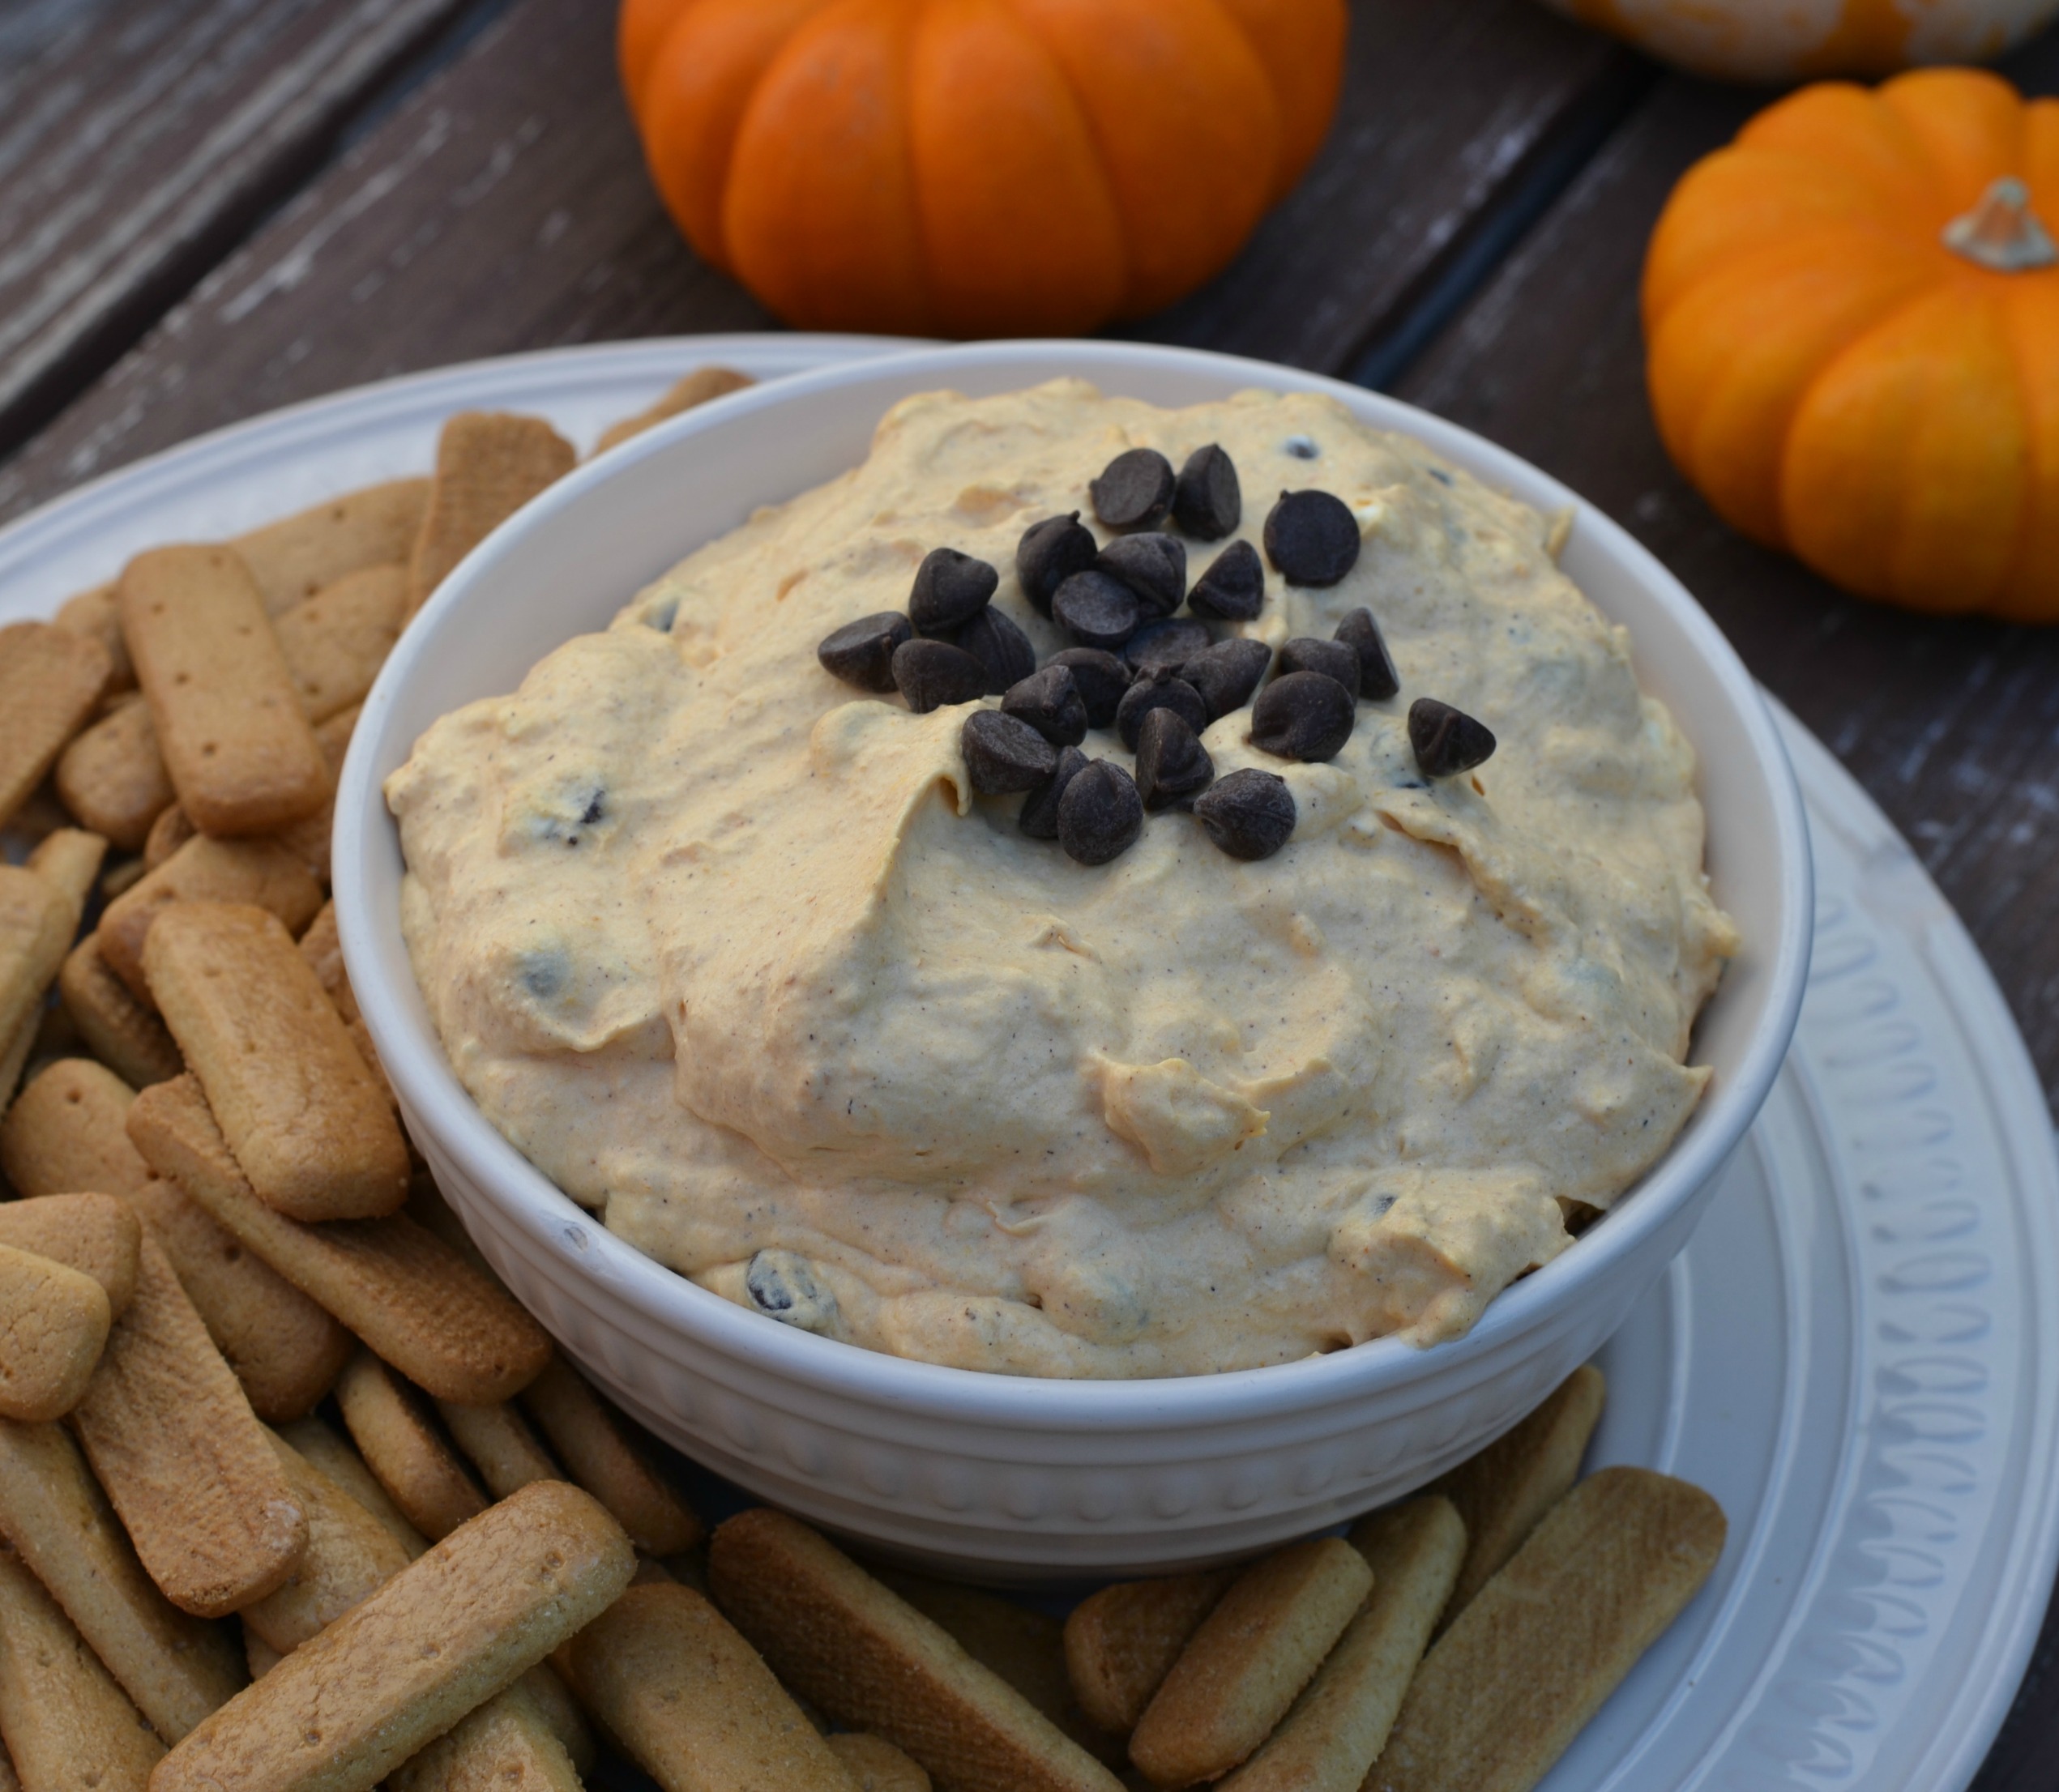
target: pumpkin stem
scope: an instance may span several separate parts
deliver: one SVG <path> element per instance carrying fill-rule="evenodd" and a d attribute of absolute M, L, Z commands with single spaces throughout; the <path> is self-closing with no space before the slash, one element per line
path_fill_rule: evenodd
<path fill-rule="evenodd" d="M 2030 190 L 2021 179 L 2007 176 L 1993 182 L 1973 210 L 1950 221 L 1943 230 L 1942 239 L 1946 246 L 1981 267 L 1999 272 L 2018 272 L 2059 264 L 2059 248 L 2030 207 Z"/>

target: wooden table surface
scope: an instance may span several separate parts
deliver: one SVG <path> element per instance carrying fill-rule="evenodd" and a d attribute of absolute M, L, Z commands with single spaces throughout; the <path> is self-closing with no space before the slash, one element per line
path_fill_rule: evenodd
<path fill-rule="evenodd" d="M 695 261 L 646 181 L 614 82 L 608 0 L 15 0 L 0 11 L 0 521 L 98 473 L 227 421 L 385 375 L 515 350 L 605 339 L 772 326 L 748 294 Z M 1553 472 L 1637 533 L 1711 609 L 1758 676 L 1830 746 L 1908 836 L 1985 951 L 2029 1043 L 2051 1099 L 2059 1072 L 2059 632 L 1909 617 L 1856 602 L 1728 531 L 1673 472 L 1656 442 L 1643 394 L 1635 288 L 1645 239 L 1672 181 L 1769 97 L 1672 75 L 1523 0 L 1358 0 L 1340 115 L 1316 167 L 1229 270 L 1202 293 L 1124 333 L 1275 359 L 1388 390 L 1486 433 Z M 1976 1785 L 1984 1792 L 2059 1788 L 2059 1618 L 2051 1618 L 2014 1709 Z M 2004 65 L 2027 91 L 2059 92 L 2059 35 L 2047 34 Z"/>

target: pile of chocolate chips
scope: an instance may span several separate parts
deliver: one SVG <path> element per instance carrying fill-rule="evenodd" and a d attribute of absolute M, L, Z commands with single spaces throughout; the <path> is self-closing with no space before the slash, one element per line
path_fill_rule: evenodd
<path fill-rule="evenodd" d="M 1134 448 L 1115 457 L 1088 488 L 1097 519 L 1118 534 L 1103 548 L 1074 512 L 1038 521 L 1020 537 L 1015 567 L 1025 597 L 1074 642 L 1040 665 L 1027 635 L 990 603 L 1001 578 L 995 566 L 946 547 L 931 551 L 918 567 L 906 610 L 870 616 L 835 629 L 818 648 L 826 670 L 864 690 L 900 693 L 916 713 L 999 694 L 1002 706 L 968 716 L 960 740 L 974 790 L 981 795 L 1023 794 L 1019 826 L 1089 866 L 1113 860 L 1139 838 L 1147 812 L 1188 809 L 1222 850 L 1244 860 L 1267 858 L 1287 843 L 1296 820 L 1293 800 L 1282 777 L 1249 768 L 1218 780 L 1199 734 L 1217 719 L 1250 705 L 1252 744 L 1283 760 L 1328 761 L 1351 736 L 1358 702 L 1396 696 L 1400 680 L 1374 617 L 1361 606 L 1327 640 L 1301 637 L 1284 644 L 1274 677 L 1271 651 L 1255 639 L 1213 638 L 1209 623 L 1255 620 L 1263 606 L 1265 567 L 1248 541 L 1231 542 L 1189 587 L 1185 540 L 1221 540 L 1241 522 L 1241 483 L 1231 457 L 1213 443 L 1195 451 L 1178 471 L 1156 450 Z M 1281 493 L 1262 530 L 1267 558 L 1290 584 L 1331 587 L 1349 574 L 1361 550 L 1357 519 L 1334 493 L 1308 489 Z M 1412 704 L 1408 725 L 1417 763 L 1426 776 L 1448 777 L 1473 768 L 1494 751 L 1494 736 L 1476 719 L 1430 698 Z M 1087 730 L 1113 727 L 1135 757 L 1135 773 L 1079 750 Z"/>

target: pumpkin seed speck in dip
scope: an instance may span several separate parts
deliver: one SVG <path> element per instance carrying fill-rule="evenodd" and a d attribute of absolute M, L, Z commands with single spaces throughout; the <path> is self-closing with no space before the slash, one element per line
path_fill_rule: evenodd
<path fill-rule="evenodd" d="M 991 399 L 930 394 L 895 407 L 863 467 L 746 522 L 538 664 L 514 696 L 475 702 L 430 727 L 386 788 L 406 851 L 404 924 L 416 971 L 455 1070 L 489 1118 L 547 1175 L 635 1247 L 720 1294 L 787 1322 L 869 1348 L 971 1368 L 1062 1377 L 1181 1375 L 1269 1364 L 1394 1333 L 1424 1345 L 1463 1333 L 1510 1279 L 1566 1249 L 1570 1205 L 1605 1208 L 1662 1154 L 1696 1106 L 1708 1073 L 1683 1065 L 1693 1022 L 1737 940 L 1707 891 L 1692 750 L 1632 674 L 1629 643 L 1556 568 L 1546 519 L 1318 396 L 1261 395 L 1168 412 L 1065 382 Z M 1118 454 L 1149 447 L 1177 469 L 1211 444 L 1232 462 L 1243 497 L 1233 536 L 1184 541 L 1190 582 L 1220 553 L 1257 548 L 1281 492 L 1333 493 L 1357 520 L 1361 548 L 1334 585 L 1291 585 L 1269 558 L 1256 619 L 1203 618 L 1211 639 L 1298 644 L 1293 678 L 1323 680 L 1338 630 L 1400 690 L 1356 698 L 1347 738 L 1326 761 L 1275 757 L 1254 745 L 1247 681 L 1202 678 L 1211 714 L 1181 774 L 1224 788 L 1157 807 L 1106 864 L 1071 857 L 1036 790 L 976 796 L 960 739 L 997 693 L 928 710 L 831 676 L 817 650 L 855 621 L 827 657 L 878 685 L 925 558 L 942 548 L 999 570 L 981 641 L 1027 639 L 1040 669 L 1070 642 L 1015 571 L 1024 531 L 1074 510 L 1105 548 L 1088 487 Z M 1136 764 L 1112 722 L 1050 753 L 1059 777 L 1130 778 Z M 1408 723 L 1417 716 L 1481 744 L 1426 774 Z M 1013 706 L 1052 727 L 1055 674 Z M 1205 456 L 1213 528 L 1237 487 Z M 1074 664 L 1103 678 L 1108 649 Z"/>

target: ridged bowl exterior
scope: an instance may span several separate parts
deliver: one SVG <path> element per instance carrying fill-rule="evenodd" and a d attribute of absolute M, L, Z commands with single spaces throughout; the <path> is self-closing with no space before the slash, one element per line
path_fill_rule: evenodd
<path fill-rule="evenodd" d="M 413 979 L 397 923 L 401 859 L 379 786 L 434 717 L 475 698 L 513 689 L 532 663 L 571 634 L 600 625 L 647 579 L 750 513 L 855 464 L 888 405 L 916 390 L 1003 391 L 1070 373 L 1157 403 L 1194 403 L 1254 387 L 1328 390 L 1373 425 L 1409 433 L 1491 484 L 1547 510 L 1578 503 L 1561 485 L 1476 437 L 1395 401 L 1292 370 L 1192 352 L 1095 343 L 997 343 L 929 349 L 794 377 L 690 412 L 579 470 L 499 529 L 452 574 L 402 640 L 365 706 L 338 793 L 335 892 L 345 954 L 356 993 L 415 1137 L 445 1193 L 494 1267 L 586 1372 L 656 1434 L 762 1497 L 877 1548 L 991 1581 L 1036 1581 L 1157 1571 L 1228 1559 L 1343 1520 L 1414 1489 L 1506 1429 L 1600 1346 L 1681 1249 L 1772 1082 L 1793 1030 L 1806 971 L 1812 903 L 1808 840 L 1792 768 L 1754 685 L 1714 625 L 1654 558 L 1599 513 L 1581 506 L 1563 564 L 1600 608 L 1631 629 L 1641 680 L 1668 702 L 1702 757 L 1712 883 L 1748 942 L 1698 1028 L 1695 1058 L 1715 1068 L 1709 1097 L 1665 1158 L 1570 1251 L 1502 1294 L 1465 1339 L 1422 1351 L 1390 1339 L 1281 1367 L 1178 1380 L 1104 1383 L 999 1377 L 892 1359 L 792 1330 L 706 1292 L 630 1249 L 557 1190 L 482 1118 L 449 1070 Z"/>

